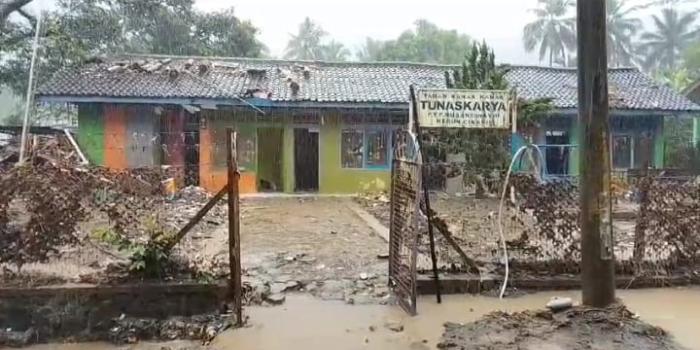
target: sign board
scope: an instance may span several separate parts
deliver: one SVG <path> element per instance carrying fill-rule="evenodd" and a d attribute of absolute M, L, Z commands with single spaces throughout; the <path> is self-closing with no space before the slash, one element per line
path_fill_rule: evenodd
<path fill-rule="evenodd" d="M 506 90 L 470 90 L 448 89 L 426 89 L 417 91 L 417 110 L 418 118 L 421 127 L 434 128 L 474 128 L 483 129 L 487 128 L 500 129 L 509 128 L 510 122 L 512 97 L 510 92 Z"/>

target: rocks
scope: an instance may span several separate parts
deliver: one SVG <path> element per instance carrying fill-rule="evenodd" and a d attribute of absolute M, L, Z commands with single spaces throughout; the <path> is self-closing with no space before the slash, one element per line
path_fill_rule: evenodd
<path fill-rule="evenodd" d="M 366 273 L 361 273 L 359 277 L 360 277 L 361 280 L 367 280 L 369 277 L 370 276 Z"/>
<path fill-rule="evenodd" d="M 273 305 L 280 305 L 284 303 L 286 299 L 286 295 L 279 293 L 274 293 L 276 294 L 271 294 L 265 297 L 265 301 Z"/>

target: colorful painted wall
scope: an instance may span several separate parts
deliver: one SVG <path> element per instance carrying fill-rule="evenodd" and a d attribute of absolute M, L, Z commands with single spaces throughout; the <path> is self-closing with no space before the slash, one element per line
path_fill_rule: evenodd
<path fill-rule="evenodd" d="M 339 193 L 355 193 L 388 190 L 390 178 L 390 169 L 375 170 L 343 168 L 341 164 L 341 134 L 343 123 L 339 115 L 323 115 L 313 121 L 319 124 L 296 123 L 292 117 L 287 115 L 268 115 L 256 118 L 244 111 L 202 111 L 204 120 L 200 134 L 200 180 L 203 187 L 210 191 L 217 191 L 226 184 L 226 180 L 225 150 L 225 131 L 228 126 L 239 132 L 239 164 L 242 168 L 240 185 L 242 193 L 254 193 L 260 191 L 261 180 L 274 183 L 276 190 L 292 194 L 295 190 L 294 147 L 294 128 L 319 127 L 319 192 L 328 194 Z"/>
<path fill-rule="evenodd" d="M 119 169 L 160 166 L 163 162 L 160 158 L 161 151 L 159 119 L 151 106 L 142 105 L 82 104 L 78 107 L 78 116 L 79 128 L 77 141 L 86 155 L 91 164 Z"/>
<path fill-rule="evenodd" d="M 343 168 L 341 162 L 341 133 L 344 126 L 342 119 L 339 115 L 328 115 L 323 117 L 323 123 L 320 129 L 320 178 L 319 189 L 321 193 L 357 193 L 383 191 L 388 190 L 390 185 L 390 168 L 378 170 L 360 169 L 353 169 Z"/>
<path fill-rule="evenodd" d="M 199 165 L 200 185 L 211 192 L 218 192 L 227 183 L 226 160 L 226 128 L 233 128 L 238 133 L 237 146 L 239 167 L 241 171 L 240 187 L 241 193 L 254 193 L 260 191 L 261 179 L 272 190 L 290 193 L 295 191 L 294 147 L 294 128 L 319 128 L 319 193 L 356 193 L 389 190 L 390 167 L 375 169 L 355 169 L 343 168 L 341 162 L 341 133 L 345 127 L 362 129 L 362 125 L 344 123 L 340 115 L 336 113 L 309 118 L 300 123 L 290 115 L 267 115 L 260 118 L 249 113 L 229 110 L 203 110 L 200 115 L 199 144 Z M 177 170 L 184 167 L 184 145 L 183 130 L 185 111 L 176 107 L 161 108 L 156 113 L 156 106 L 149 105 L 81 104 L 79 108 L 79 125 L 78 142 L 85 151 L 92 164 L 118 169 L 159 166 L 165 163 Z"/>

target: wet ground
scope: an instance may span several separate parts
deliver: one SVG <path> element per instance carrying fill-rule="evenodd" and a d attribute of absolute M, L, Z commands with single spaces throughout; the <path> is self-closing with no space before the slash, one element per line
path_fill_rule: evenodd
<path fill-rule="evenodd" d="M 384 302 L 388 296 L 386 285 L 387 260 L 379 258 L 388 253 L 388 243 L 381 238 L 349 208 L 356 205 L 351 198 L 310 198 L 251 198 L 242 200 L 241 237 L 242 264 L 244 271 L 244 280 L 254 285 L 267 282 L 272 288 L 274 293 L 286 289 L 302 289 L 322 298 L 342 300 L 355 303 Z M 226 262 L 228 258 L 228 231 L 226 225 L 222 225 L 214 230 L 199 237 L 195 236 L 189 237 L 180 247 L 189 257 L 200 261 L 215 261 Z"/>
<path fill-rule="evenodd" d="M 250 327 L 225 332 L 218 336 L 211 345 L 209 349 L 244 349 L 248 350 L 303 349 L 307 350 L 346 349 L 414 349 L 435 349 L 444 330 L 444 322 L 464 323 L 473 321 L 490 312 L 498 310 L 513 312 L 529 309 L 540 309 L 553 296 L 569 296 L 579 301 L 580 292 L 549 292 L 528 295 L 501 301 L 495 298 L 476 296 L 446 296 L 442 304 L 436 304 L 434 297 L 426 296 L 419 298 L 419 316 L 409 317 L 396 306 L 380 305 L 350 305 L 335 301 L 326 301 L 302 295 L 290 296 L 282 307 L 250 307 L 245 310 L 250 317 Z M 700 340 L 697 336 L 697 326 L 700 322 L 700 288 L 664 289 L 619 291 L 618 295 L 631 311 L 638 313 L 641 319 L 670 332 L 680 344 L 692 350 L 700 350 Z M 142 344 L 125 347 L 118 347 L 105 344 L 51 345 L 33 346 L 32 350 L 142 349 L 146 350 L 166 348 L 175 349 L 197 348 L 197 344 L 179 343 Z M 403 331 L 398 332 L 390 330 L 398 324 L 404 327 Z"/>

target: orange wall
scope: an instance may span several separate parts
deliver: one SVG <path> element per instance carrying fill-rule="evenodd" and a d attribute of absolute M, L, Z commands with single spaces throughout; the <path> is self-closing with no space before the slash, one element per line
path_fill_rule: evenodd
<path fill-rule="evenodd" d="M 125 150 L 126 140 L 126 108 L 115 105 L 106 105 L 104 109 L 105 116 L 104 133 L 104 165 L 109 168 L 120 170 L 128 168 L 126 149 Z"/>
<path fill-rule="evenodd" d="M 200 186 L 212 193 L 217 192 L 227 183 L 227 173 L 225 169 L 215 169 L 213 165 L 213 152 L 211 128 L 200 128 Z M 257 193 L 257 180 L 256 173 L 252 172 L 242 172 L 239 184 L 239 189 L 240 193 Z"/>

